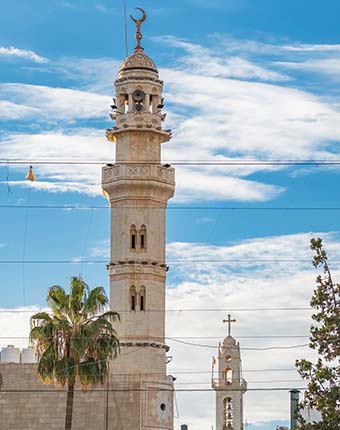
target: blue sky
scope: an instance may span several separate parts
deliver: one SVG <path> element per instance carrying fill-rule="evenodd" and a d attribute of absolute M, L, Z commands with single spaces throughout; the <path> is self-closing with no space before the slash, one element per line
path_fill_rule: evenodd
<path fill-rule="evenodd" d="M 337 20 L 340 10 L 339 1 L 211 0 L 127 1 L 130 14 L 137 5 L 146 8 L 149 18 L 143 29 L 145 51 L 156 61 L 165 84 L 167 124 L 174 132 L 174 139 L 164 147 L 163 160 L 185 160 L 237 161 L 244 160 L 340 160 L 340 35 Z M 324 237 L 333 260 L 339 259 L 339 210 L 281 210 L 296 207 L 332 208 L 340 206 L 339 169 L 335 166 L 268 166 L 176 166 L 177 191 L 168 213 L 168 256 L 173 262 L 168 281 L 168 302 L 171 309 L 209 308 L 282 307 L 306 307 L 312 292 L 314 274 L 309 263 L 308 241 L 315 233 Z M 114 147 L 105 141 L 105 129 L 112 124 L 108 116 L 115 74 L 124 56 L 122 0 L 19 0 L 15 2 L 3 0 L 0 23 L 0 159 L 114 160 Z M 81 273 L 91 285 L 109 286 L 104 262 L 108 259 L 109 213 L 100 191 L 100 166 L 33 166 L 39 180 L 31 186 L 23 180 L 29 167 L 1 164 L 0 169 L 0 205 L 42 205 L 101 206 L 94 210 L 0 208 L 0 260 L 97 260 L 101 263 L 47 264 L 2 263 L 0 267 L 3 287 L 0 291 L 0 308 L 44 306 L 47 287 L 56 283 L 66 286 L 70 275 Z M 309 312 L 269 313 L 264 315 L 235 311 L 239 324 L 235 332 L 238 336 L 308 334 Z M 245 417 L 259 430 L 274 428 L 288 417 L 288 398 L 285 392 L 273 395 L 269 392 L 260 399 L 249 392 Z M 187 312 L 168 315 L 168 336 L 178 337 L 183 323 L 191 329 L 185 335 L 215 337 L 224 336 L 221 314 Z M 185 420 L 198 430 L 213 423 L 213 398 L 197 394 L 196 398 L 180 395 L 180 424 Z M 244 368 L 292 368 L 295 358 L 310 353 L 306 347 L 268 357 L 249 351 L 244 352 Z M 179 369 L 209 369 L 212 350 L 197 349 L 195 366 L 188 359 L 188 349 L 173 342 L 173 374 Z M 288 346 L 306 342 L 292 339 L 241 340 L 242 346 Z M 299 385 L 296 374 L 277 374 L 274 369 L 272 375 L 260 374 L 254 380 L 282 380 L 281 386 Z M 25 331 L 27 316 L 24 312 L 14 331 L 8 333 L 7 314 L 0 321 L 0 332 L 9 338 Z M 178 264 L 183 259 L 220 260 L 219 264 L 208 263 Z M 133 24 L 129 23 L 129 50 L 134 47 Z M 197 416 L 197 404 L 212 405 Z M 262 259 L 281 260 L 266 263 Z M 193 384 L 193 379 L 181 383 Z M 300 261 L 284 263 L 295 258 Z"/>

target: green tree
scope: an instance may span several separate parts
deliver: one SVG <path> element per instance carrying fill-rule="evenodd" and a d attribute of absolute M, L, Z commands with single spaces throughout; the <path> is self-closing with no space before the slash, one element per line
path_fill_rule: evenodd
<path fill-rule="evenodd" d="M 305 393 L 304 401 L 301 402 L 297 429 L 302 430 L 339 430 L 340 426 L 340 367 L 339 363 L 340 357 L 340 284 L 334 283 L 328 261 L 327 254 L 323 247 L 322 240 L 318 238 L 311 240 L 311 248 L 315 253 L 313 264 L 315 268 L 322 268 L 322 273 L 317 276 L 315 289 L 310 304 L 315 311 L 312 318 L 315 323 L 311 326 L 310 339 L 310 348 L 317 351 L 318 357 L 316 363 L 303 359 L 296 362 L 297 369 L 300 374 L 308 383 L 308 387 Z M 302 408 L 316 409 L 321 415 L 321 422 L 307 423 L 301 415 Z"/>
<path fill-rule="evenodd" d="M 50 313 L 44 312 L 35 314 L 31 319 L 31 326 L 30 339 L 38 354 L 38 376 L 47 384 L 53 383 L 64 388 L 67 384 L 67 400 L 65 422 L 65 430 L 72 430 L 73 403 L 75 386 L 77 381 L 84 390 L 99 383 L 103 384 L 107 378 L 110 359 L 116 357 L 119 351 L 119 341 L 113 323 L 119 320 L 119 316 L 116 312 L 104 311 L 108 303 L 108 299 L 103 288 L 98 287 L 91 290 L 80 277 L 72 277 L 70 281 L 70 290 L 68 295 L 61 286 L 53 286 L 48 290 L 47 301 L 51 309 Z"/>

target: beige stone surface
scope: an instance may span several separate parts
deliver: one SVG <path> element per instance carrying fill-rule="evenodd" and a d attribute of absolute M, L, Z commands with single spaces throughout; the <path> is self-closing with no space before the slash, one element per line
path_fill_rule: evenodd
<path fill-rule="evenodd" d="M 171 405 L 172 391 L 172 385 L 167 378 L 161 378 L 150 375 L 115 375 L 111 373 L 108 383 L 103 386 L 100 385 L 84 393 L 78 386 L 75 392 L 73 426 L 73 430 L 140 430 L 140 422 L 143 418 L 143 428 L 150 428 L 150 424 L 156 423 L 156 428 L 171 429 L 172 417 L 173 412 L 171 406 L 163 411 L 159 405 L 166 404 Z M 2 377 L 2 383 L 0 391 L 0 430 L 46 430 L 55 429 L 62 430 L 64 425 L 66 406 L 66 390 L 58 389 L 53 385 L 46 385 L 39 381 L 36 374 L 36 365 L 30 364 L 0 364 L 0 373 Z M 148 415 L 143 415 L 142 410 L 149 410 Z"/>

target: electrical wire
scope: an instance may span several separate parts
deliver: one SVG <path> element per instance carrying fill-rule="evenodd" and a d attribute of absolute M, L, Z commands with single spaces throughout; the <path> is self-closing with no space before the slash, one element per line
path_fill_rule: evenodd
<path fill-rule="evenodd" d="M 281 307 L 279 308 L 214 308 L 210 309 L 206 308 L 198 309 L 190 308 L 184 309 L 149 309 L 148 312 L 242 312 L 277 311 L 312 311 L 312 307 Z M 31 310 L 23 309 L 7 309 L 0 309 L 0 313 L 31 313 L 46 312 L 46 309 L 41 308 Z M 130 313 L 132 311 L 122 310 L 115 310 L 119 313 L 128 312 Z"/>
<path fill-rule="evenodd" d="M 171 211 L 176 210 L 199 210 L 234 211 L 340 211 L 340 207 L 297 207 L 299 206 L 293 207 L 242 207 L 234 206 L 236 207 L 226 206 L 171 206 L 171 205 L 166 208 Z M 101 210 L 110 210 L 111 208 L 107 205 L 80 205 L 76 204 L 70 205 L 29 205 L 1 204 L 0 209 L 26 209 L 26 208 L 38 210 L 76 210 L 80 211 L 87 210 L 92 210 L 96 209 Z M 149 210 L 160 210 L 164 211 L 164 208 L 139 206 L 139 208 L 146 208 Z M 131 207 L 125 206 L 120 206 L 115 208 L 115 210 L 126 209 L 131 209 Z"/>
<path fill-rule="evenodd" d="M 309 344 L 299 344 L 301 345 L 280 346 L 269 347 L 263 348 L 256 348 L 242 347 L 239 349 L 246 351 L 260 351 L 277 350 L 281 350 L 296 349 L 300 348 L 309 347 Z M 205 348 L 217 349 L 219 345 L 211 345 L 199 344 L 191 342 L 182 341 L 178 339 L 172 338 L 168 338 L 168 340 L 181 344 L 185 345 L 190 346 Z"/>
<path fill-rule="evenodd" d="M 287 335 L 281 336 L 283 335 L 273 336 L 234 336 L 238 339 L 282 339 L 282 338 L 286 339 L 305 338 L 309 338 L 309 336 L 308 335 L 300 336 L 291 335 Z M 174 339 L 172 338 L 179 339 L 221 339 L 221 337 L 215 336 L 206 337 L 196 336 L 181 337 L 179 336 L 166 336 L 165 339 Z M 0 339 L 24 340 L 26 340 L 30 338 L 27 336 L 0 336 Z"/>
<path fill-rule="evenodd" d="M 214 388 L 201 388 L 203 389 L 195 388 L 187 388 L 179 389 L 175 388 L 171 389 L 171 388 L 150 387 L 147 389 L 141 389 L 135 388 L 118 389 L 118 388 L 106 390 L 107 389 L 97 389 L 93 388 L 88 392 L 97 392 L 104 393 L 108 391 L 111 392 L 144 392 L 148 393 L 153 392 L 192 392 L 215 392 Z M 63 391 L 60 389 L 11 389 L 13 390 L 2 389 L 0 394 L 9 393 L 7 394 L 16 393 L 30 393 L 53 394 L 59 394 Z M 247 391 L 252 392 L 263 391 L 290 391 L 293 387 L 267 387 L 265 388 L 247 388 Z M 242 392 L 245 390 L 243 388 L 237 389 L 228 387 L 229 392 Z M 74 392 L 84 393 L 84 390 L 80 389 L 75 389 Z M 306 390 L 308 387 L 299 387 L 299 390 Z"/>
<path fill-rule="evenodd" d="M 152 261 L 152 263 L 156 263 L 158 265 L 162 265 L 171 264 L 175 265 L 196 264 L 218 264 L 237 263 L 244 264 L 248 263 L 252 265 L 259 263 L 263 264 L 266 263 L 311 263 L 313 259 L 235 259 L 213 260 L 201 260 L 179 260 L 157 261 Z M 110 260 L 92 260 L 82 259 L 60 260 L 27 260 L 0 260 L 0 264 L 106 264 L 106 265 L 110 264 Z M 134 261 L 131 263 L 127 261 L 120 264 L 143 264 L 142 262 Z M 330 261 L 336 262 L 340 262 L 340 259 L 333 259 Z"/>
<path fill-rule="evenodd" d="M 333 160 L 270 160 L 248 160 L 243 160 L 216 161 L 212 160 L 163 160 L 163 162 L 151 160 L 136 161 L 126 160 L 121 160 L 115 164 L 136 164 L 140 165 L 141 163 L 159 165 L 160 163 L 165 164 L 181 166 L 181 165 L 190 166 L 313 166 L 317 167 L 322 166 L 327 166 L 340 165 L 340 160 L 337 159 Z M 112 166 L 113 164 L 112 160 L 81 160 L 77 159 L 71 160 L 32 159 L 28 160 L 20 159 L 0 159 L 0 164 L 9 165 L 79 165 L 105 165 Z"/>

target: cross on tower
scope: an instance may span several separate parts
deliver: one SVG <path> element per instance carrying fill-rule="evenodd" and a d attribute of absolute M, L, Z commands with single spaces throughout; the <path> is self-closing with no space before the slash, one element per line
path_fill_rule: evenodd
<path fill-rule="evenodd" d="M 236 319 L 231 319 L 231 315 L 229 313 L 228 318 L 229 319 L 223 320 L 223 323 L 228 323 L 228 336 L 231 336 L 231 323 L 236 322 Z"/>

